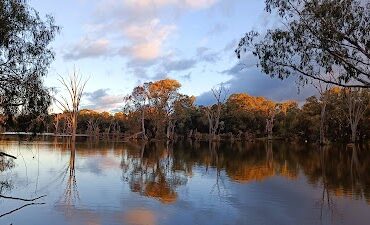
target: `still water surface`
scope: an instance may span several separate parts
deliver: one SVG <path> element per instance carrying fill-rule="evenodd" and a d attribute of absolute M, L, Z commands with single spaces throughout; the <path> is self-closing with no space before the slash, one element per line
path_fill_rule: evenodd
<path fill-rule="evenodd" d="M 30 142 L 0 141 L 0 150 L 17 156 L 17 160 L 0 162 L 0 194 L 7 196 L 30 198 L 47 195 L 34 202 L 46 204 L 28 206 L 11 214 L 0 217 L 0 225 L 98 225 L 133 224 L 137 225 L 228 224 L 272 224 L 276 225 L 299 224 L 370 224 L 370 149 L 363 147 L 327 147 L 321 149 L 313 146 L 297 145 L 276 142 L 272 144 L 260 143 L 231 143 L 217 144 L 200 143 L 192 144 L 187 142 L 171 145 L 160 143 L 143 145 L 139 143 L 78 143 L 75 148 L 60 141 L 36 141 Z M 13 210 L 28 202 L 0 198 L 0 215 Z"/>

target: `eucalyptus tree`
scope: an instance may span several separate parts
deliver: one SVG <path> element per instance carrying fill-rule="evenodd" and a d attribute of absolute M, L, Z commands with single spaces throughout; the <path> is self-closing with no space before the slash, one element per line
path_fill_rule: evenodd
<path fill-rule="evenodd" d="M 149 93 L 148 86 L 149 88 L 149 83 L 145 83 L 145 84 L 138 86 L 134 88 L 130 95 L 126 96 L 124 99 L 126 103 L 126 110 L 129 111 L 138 111 L 140 112 L 140 116 L 142 137 L 145 141 L 147 138 L 145 127 L 145 116 L 146 118 L 145 112 L 148 108 L 149 104 Z"/>
<path fill-rule="evenodd" d="M 212 88 L 211 91 L 216 102 L 214 105 L 203 107 L 203 110 L 207 116 L 209 128 L 209 133 L 210 139 L 214 141 L 215 140 L 217 139 L 217 135 L 219 131 L 220 125 L 220 120 L 222 107 L 225 102 L 227 97 L 228 91 L 223 83 L 222 83 L 216 87 Z"/>
<path fill-rule="evenodd" d="M 321 82 L 323 81 L 319 81 L 317 82 L 313 82 L 314 87 L 318 90 L 320 97 L 319 97 L 321 109 L 320 116 L 320 144 L 325 144 L 327 141 L 325 135 L 325 129 L 326 115 L 326 111 L 329 99 L 330 90 L 333 86 L 333 84 L 327 83 Z"/>
<path fill-rule="evenodd" d="M 51 100 L 48 89 L 43 84 L 42 77 L 46 75 L 50 64 L 54 58 L 54 53 L 49 45 L 54 39 L 60 28 L 55 25 L 54 18 L 48 14 L 43 20 L 37 11 L 30 7 L 25 0 L 0 0 L 0 113 L 4 114 L 11 117 L 19 113 L 28 114 L 38 116 L 38 114 L 46 112 Z"/>
<path fill-rule="evenodd" d="M 149 96 L 150 104 L 153 110 L 154 114 L 154 119 L 158 130 L 162 124 L 162 128 L 166 127 L 166 135 L 167 139 L 173 139 L 174 128 L 176 123 L 174 115 L 175 104 L 181 96 L 179 93 L 179 89 L 181 85 L 177 80 L 169 79 L 164 79 L 162 80 L 156 81 L 149 84 Z"/>
<path fill-rule="evenodd" d="M 363 118 L 366 111 L 369 107 L 370 101 L 370 91 L 366 89 L 354 88 L 345 88 L 347 89 L 342 89 L 342 91 L 346 107 L 347 113 L 347 117 L 351 130 L 351 142 L 356 142 L 357 140 L 357 130 L 359 123 Z"/>
<path fill-rule="evenodd" d="M 255 31 L 250 31 L 241 39 L 235 52 L 240 59 L 245 52 L 250 50 L 258 57 L 261 70 L 272 77 L 284 79 L 292 75 L 298 76 L 301 81 L 306 82 L 310 78 L 344 87 L 370 87 L 370 5 L 369 1 L 352 0 L 265 0 L 266 11 L 270 13 L 277 13 L 282 22 L 282 26 L 269 30 L 262 36 Z M 336 75 L 334 80 L 330 78 L 321 76 L 332 72 Z"/>

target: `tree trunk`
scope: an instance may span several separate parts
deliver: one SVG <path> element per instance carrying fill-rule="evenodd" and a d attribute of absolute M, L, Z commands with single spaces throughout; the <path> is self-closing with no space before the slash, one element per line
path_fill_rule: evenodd
<path fill-rule="evenodd" d="M 322 145 L 326 143 L 325 136 L 325 127 L 324 129 L 325 121 L 326 105 L 327 105 L 326 102 L 324 102 L 321 109 L 320 120 L 320 144 Z"/>
<path fill-rule="evenodd" d="M 166 135 L 168 140 L 174 140 L 174 133 L 175 123 L 171 120 L 169 120 L 167 128 Z"/>
<path fill-rule="evenodd" d="M 72 139 L 72 143 L 75 143 L 76 139 L 77 122 L 77 116 L 78 115 L 74 114 L 72 116 L 72 130 L 71 135 Z"/>
<path fill-rule="evenodd" d="M 143 109 L 141 119 L 142 132 L 142 136 L 144 140 L 148 140 L 147 139 L 145 128 L 145 113 Z"/>
<path fill-rule="evenodd" d="M 357 123 L 352 123 L 351 126 L 351 142 L 354 143 L 357 141 Z"/>

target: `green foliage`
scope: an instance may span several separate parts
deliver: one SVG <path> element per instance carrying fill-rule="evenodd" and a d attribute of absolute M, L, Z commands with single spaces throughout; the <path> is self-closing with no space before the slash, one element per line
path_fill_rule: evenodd
<path fill-rule="evenodd" d="M 20 113 L 28 115 L 34 118 L 46 113 L 51 101 L 49 90 L 43 86 L 42 78 L 47 72 L 48 67 L 54 58 L 54 54 L 49 45 L 59 31 L 59 27 L 54 24 L 54 18 L 48 15 L 45 20 L 41 19 L 38 13 L 28 5 L 26 1 L 22 0 L 1 0 L 0 3 L 0 113 L 7 115 L 11 120 L 11 117 Z"/>
<path fill-rule="evenodd" d="M 283 79 L 292 75 L 297 75 L 301 81 L 306 82 L 311 78 L 341 86 L 352 87 L 370 87 L 370 2 L 354 0 L 266 0 L 266 10 L 271 13 L 277 12 L 283 22 L 284 26 L 268 31 L 261 38 L 256 31 L 249 32 L 241 39 L 238 47 L 235 51 L 239 58 L 249 49 L 259 58 L 259 65 L 264 73 Z M 334 74 L 334 77 L 324 75 L 329 73 Z"/>

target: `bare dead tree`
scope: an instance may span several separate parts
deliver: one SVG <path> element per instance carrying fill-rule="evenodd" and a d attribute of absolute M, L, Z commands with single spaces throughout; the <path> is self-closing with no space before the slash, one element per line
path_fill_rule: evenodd
<path fill-rule="evenodd" d="M 212 140 L 216 140 L 217 138 L 218 133 L 220 125 L 220 119 L 222 107 L 223 103 L 226 101 L 227 95 L 228 92 L 223 83 L 222 83 L 216 87 L 211 89 L 213 96 L 216 101 L 216 104 L 209 106 L 204 107 L 203 109 L 207 117 L 209 125 L 209 131 L 210 139 Z"/>
<path fill-rule="evenodd" d="M 367 89 L 355 88 L 344 88 L 343 91 L 348 112 L 347 117 L 351 130 L 351 142 L 354 142 L 353 143 L 357 141 L 357 129 L 360 121 L 363 117 L 365 113 L 368 108 L 370 100 L 370 93 Z"/>
<path fill-rule="evenodd" d="M 77 122 L 80 103 L 84 90 L 87 80 L 82 81 L 82 76 L 78 74 L 75 68 L 73 74 L 69 76 L 67 80 L 60 76 L 59 81 L 64 88 L 68 93 L 68 97 L 60 96 L 60 99 L 55 98 L 58 106 L 61 110 L 67 113 L 67 120 L 69 120 L 71 124 L 71 131 L 70 133 L 72 138 L 72 142 L 75 142 L 76 138 Z"/>

